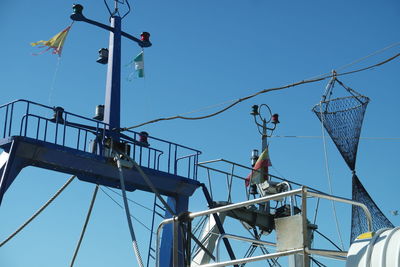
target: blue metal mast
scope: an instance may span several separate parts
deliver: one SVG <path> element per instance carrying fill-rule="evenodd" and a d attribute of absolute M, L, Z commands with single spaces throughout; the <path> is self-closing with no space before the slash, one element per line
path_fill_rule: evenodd
<path fill-rule="evenodd" d="M 202 152 L 181 145 L 148 136 L 153 145 L 138 139 L 139 133 L 132 131 L 120 132 L 121 96 L 121 38 L 125 37 L 135 42 L 142 48 L 151 46 L 149 39 L 150 34 L 145 31 L 139 39 L 121 30 L 121 21 L 127 13 L 121 17 L 118 10 L 118 1 L 115 1 L 115 9 L 112 13 L 109 8 L 111 25 L 109 26 L 87 18 L 82 14 L 83 6 L 77 4 L 73 6 L 72 20 L 85 22 L 106 30 L 110 32 L 108 64 L 105 99 L 105 109 L 103 121 L 86 118 L 66 111 L 60 107 L 50 107 L 27 100 L 18 100 L 0 106 L 0 148 L 4 150 L 0 157 L 0 205 L 4 195 L 22 169 L 29 166 L 33 166 L 65 173 L 76 175 L 80 180 L 100 185 L 119 188 L 118 171 L 110 152 L 124 153 L 138 163 L 143 172 L 147 175 L 153 187 L 144 181 L 142 176 L 137 170 L 130 168 L 122 169 L 127 191 L 141 190 L 149 192 L 154 192 L 153 188 L 163 195 L 168 197 L 168 204 L 176 215 L 187 211 L 189 198 L 200 185 L 197 179 L 197 169 L 198 157 Z M 179 259 L 173 259 L 173 250 L 171 246 L 173 242 L 172 231 L 167 228 L 163 234 L 160 253 L 162 261 L 161 267 L 173 267 L 173 261 L 183 263 L 183 255 L 178 255 Z M 90 142 L 98 145 L 98 149 L 88 149 Z M 178 163 L 183 166 L 183 161 L 188 161 L 186 167 L 178 168 Z M 52 110 L 55 115 L 51 118 L 46 117 Z M 179 240 L 179 247 L 182 248 L 182 240 Z M 163 164 L 159 163 L 164 158 Z"/>
<path fill-rule="evenodd" d="M 142 40 L 124 32 L 121 29 L 121 23 L 122 19 L 119 15 L 118 6 L 118 1 L 115 1 L 115 7 L 114 12 L 110 13 L 111 27 L 89 19 L 82 14 L 83 6 L 76 4 L 73 7 L 73 14 L 70 16 L 73 21 L 82 21 L 110 31 L 109 48 L 108 64 L 105 99 L 104 122 L 109 125 L 109 135 L 115 141 L 119 141 L 120 116 L 121 106 L 120 108 L 121 88 L 121 35 L 131 40 L 137 42 L 140 47 L 149 47 L 152 45 L 148 38 L 150 34 L 146 33 L 142 33 Z M 125 16 L 130 12 L 128 11 L 124 16 Z M 108 10 L 110 10 L 107 5 Z"/>
<path fill-rule="evenodd" d="M 118 140 L 118 136 L 115 130 L 120 130 L 120 108 L 121 88 L 120 84 L 121 68 L 121 18 L 118 16 L 111 16 L 111 27 L 115 30 L 110 32 L 109 49 L 109 54 L 107 76 L 106 86 L 104 122 L 109 125 L 111 131 L 114 138 Z"/>

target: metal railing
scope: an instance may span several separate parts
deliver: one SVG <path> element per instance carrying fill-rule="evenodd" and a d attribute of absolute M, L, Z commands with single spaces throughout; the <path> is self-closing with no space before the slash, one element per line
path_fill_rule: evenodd
<path fill-rule="evenodd" d="M 208 184 L 210 193 L 212 198 L 213 193 L 211 184 L 211 172 L 219 173 L 226 176 L 227 196 L 227 201 L 230 202 L 232 201 L 231 193 L 233 184 L 233 180 L 236 179 L 244 183 L 246 182 L 246 177 L 237 173 L 239 172 L 243 174 L 248 175 L 254 173 L 260 172 L 260 170 L 254 170 L 253 168 L 221 158 L 222 159 L 218 159 L 201 162 L 198 163 L 198 166 L 207 171 Z M 270 182 L 275 180 L 279 181 L 278 184 L 286 184 L 286 190 L 292 190 L 292 184 L 303 186 L 301 185 L 280 177 L 274 175 L 268 174 Z M 210 166 L 213 163 L 220 163 L 227 164 L 229 171 L 226 171 Z M 292 211 L 293 211 L 295 200 L 292 195 L 289 199 Z M 242 187 L 244 188 L 247 200 L 250 198 L 250 195 L 247 187 Z"/>
<path fill-rule="evenodd" d="M 52 107 L 22 99 L 20 99 L 0 106 L 0 138 L 6 139 L 15 136 L 21 136 L 44 142 L 62 146 L 89 153 L 94 153 L 101 156 L 105 155 L 105 142 L 110 132 L 109 125 L 103 122 L 68 112 L 59 107 Z M 150 136 L 148 138 L 148 143 L 140 142 L 140 133 L 131 130 L 120 133 L 120 142 L 127 144 L 130 147 L 129 156 L 137 162 L 141 166 L 197 180 L 197 168 L 198 158 L 201 152 L 197 150 L 178 144 Z"/>
<path fill-rule="evenodd" d="M 189 213 L 185 217 L 186 221 L 190 221 L 197 217 L 204 216 L 216 213 L 220 213 L 252 205 L 257 204 L 292 196 L 300 196 L 302 201 L 302 213 L 301 211 L 303 229 L 302 233 L 303 237 L 303 244 L 306 244 L 307 236 L 307 204 L 306 204 L 308 197 L 312 197 L 325 199 L 349 204 L 361 207 L 365 214 L 368 222 L 368 231 L 372 231 L 372 217 L 368 209 L 364 204 L 348 199 L 317 192 L 308 191 L 308 188 L 303 186 L 301 188 L 255 199 L 202 211 Z M 304 245 L 304 247 L 290 250 L 277 252 L 264 255 L 245 258 L 203 265 L 209 267 L 223 266 L 246 263 L 256 261 L 288 255 L 301 254 L 307 255 L 314 254 L 332 258 L 345 260 L 347 252 L 343 251 L 312 249 Z M 161 222 L 158 228 L 157 232 L 156 249 L 157 253 L 156 266 L 159 266 L 159 252 L 161 231 L 166 224 L 176 224 L 180 223 L 180 217 L 175 216 Z M 178 248 L 173 248 L 174 253 L 178 253 Z M 178 237 L 178 232 L 174 232 L 174 238 Z M 173 229 L 178 229 L 178 227 L 173 227 Z"/>

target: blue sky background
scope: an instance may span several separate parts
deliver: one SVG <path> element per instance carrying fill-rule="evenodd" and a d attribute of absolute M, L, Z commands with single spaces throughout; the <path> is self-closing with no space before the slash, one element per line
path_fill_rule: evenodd
<path fill-rule="evenodd" d="M 189 112 L 243 97 L 263 89 L 284 85 L 324 74 L 388 46 L 399 42 L 400 2 L 395 0 L 369 1 L 315 1 L 270 1 L 266 0 L 226 1 L 169 1 L 151 0 L 130 2 L 134 10 L 122 22 L 125 31 L 137 36 L 143 31 L 150 32 L 153 46 L 145 50 L 145 79 L 128 80 L 133 68 L 122 67 L 122 126 L 132 126 L 152 119 Z M 108 45 L 109 33 L 83 23 L 75 22 L 68 36 L 57 72 L 57 56 L 49 54 L 31 56 L 41 50 L 31 47 L 28 43 L 49 39 L 71 23 L 69 18 L 73 1 L 22 1 L 1 0 L 0 7 L 1 62 L 0 67 L 1 86 L 0 95 L 3 103 L 22 98 L 52 106 L 61 106 L 71 112 L 92 118 L 96 105 L 103 103 L 106 67 L 95 62 L 98 49 Z M 178 120 L 147 125 L 136 130 L 146 130 L 150 135 L 189 146 L 203 151 L 200 161 L 222 158 L 248 165 L 251 150 L 261 146 L 260 137 L 249 114 L 253 104 L 268 104 L 274 113 L 279 113 L 281 122 L 274 134 L 285 136 L 321 136 L 321 124 L 310 109 L 319 101 L 328 80 L 261 95 L 238 105 L 221 115 L 201 121 L 186 121 Z M 398 59 L 380 67 L 340 78 L 344 83 L 372 99 L 363 123 L 362 136 L 395 139 L 360 139 L 356 170 L 362 182 L 382 210 L 395 225 L 400 225 L 400 219 L 389 212 L 398 209 L 400 129 L 398 108 L 400 76 Z M 68 266 L 92 195 L 93 185 L 77 180 L 36 220 L 0 250 L 0 267 L 33 267 Z M 75 266 L 135 266 L 124 212 L 100 191 L 88 230 Z M 273 166 L 271 172 L 327 192 L 328 187 L 322 138 L 270 138 L 270 154 Z M 51 196 L 69 176 L 31 167 L 23 170 L 6 194 L 0 209 L 0 239 L 5 238 Z M 351 173 L 331 141 L 327 140 L 328 159 L 334 194 L 351 198 Z M 320 229 L 338 243 L 330 202 L 321 206 L 317 222 Z M 108 13 L 102 1 L 82 1 L 85 16 L 108 24 Z M 377 63 L 399 52 L 398 45 L 385 51 L 341 71 L 348 71 Z M 349 243 L 350 208 L 339 205 L 338 212 L 344 243 Z M 135 43 L 123 40 L 122 65 L 128 64 L 141 50 Z M 148 230 L 135 222 L 143 257 L 147 258 Z M 132 214 L 148 225 L 152 213 L 134 204 Z M 151 209 L 152 196 L 134 191 L 129 197 Z M 206 209 L 205 201 L 200 192 L 195 192 L 190 211 Z M 243 187 L 236 184 L 233 201 L 242 201 Z M 214 112 L 218 108 L 211 108 L 190 115 L 197 116 Z M 338 86 L 334 91 L 339 97 L 347 94 Z M 327 261 L 328 266 L 344 266 L 344 263 Z M 225 198 L 225 191 L 219 187 L 214 190 Z M 206 181 L 206 174 L 200 171 L 200 181 Z M 232 222 L 232 232 L 241 227 Z M 332 248 L 321 241 L 322 248 Z M 248 266 L 265 266 L 259 263 Z"/>

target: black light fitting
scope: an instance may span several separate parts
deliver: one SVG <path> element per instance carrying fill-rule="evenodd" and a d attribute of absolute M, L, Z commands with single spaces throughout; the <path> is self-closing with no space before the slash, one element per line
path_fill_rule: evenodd
<path fill-rule="evenodd" d="M 99 52 L 99 56 L 97 60 L 95 61 L 101 64 L 106 64 L 108 63 L 109 51 L 107 48 L 101 48 L 100 50 L 99 48 L 98 54 Z"/>
<path fill-rule="evenodd" d="M 252 112 L 250 114 L 254 116 L 259 115 L 259 106 L 257 105 L 253 105 L 252 108 Z"/>

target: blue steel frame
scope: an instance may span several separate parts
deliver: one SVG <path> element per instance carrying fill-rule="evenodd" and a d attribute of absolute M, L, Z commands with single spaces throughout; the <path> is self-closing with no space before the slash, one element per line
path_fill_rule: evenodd
<path fill-rule="evenodd" d="M 20 99 L 0 106 L 0 127 L 0 139 L 6 140 L 13 136 L 27 137 L 32 139 L 66 147 L 84 152 L 92 153 L 103 157 L 103 144 L 108 135 L 110 125 L 103 122 L 65 111 L 59 116 L 53 116 L 54 108 L 27 100 Z M 151 136 L 147 137 L 149 145 L 141 143 L 139 140 L 140 133 L 130 130 L 121 135 L 120 141 L 129 145 L 131 149 L 129 156 L 133 159 L 141 166 L 158 171 L 165 172 L 169 174 L 176 175 L 197 181 L 197 165 L 199 156 L 202 152 L 191 148 Z M 98 147 L 93 152 L 90 146 L 95 145 Z M 185 165 L 180 164 L 178 169 L 178 163 L 185 160 Z"/>
<path fill-rule="evenodd" d="M 3 133 L 3 139 L 0 139 L 0 146 L 4 151 L 7 160 L 0 168 L 1 177 L 0 184 L 0 205 L 4 194 L 22 168 L 31 165 L 63 172 L 77 174 L 79 179 L 93 183 L 116 187 L 120 186 L 114 177 L 118 177 L 115 166 L 109 164 L 110 159 L 105 155 L 106 147 L 105 142 L 111 138 L 111 143 L 125 143 L 133 148 L 130 152 L 130 156 L 141 165 L 156 188 L 163 194 L 168 195 L 168 202 L 176 214 L 187 211 L 189 197 L 200 184 L 197 180 L 197 164 L 200 151 L 152 137 L 148 138 L 152 147 L 137 140 L 138 133 L 132 131 L 120 132 L 120 105 L 121 89 L 120 85 L 121 67 L 121 35 L 137 43 L 142 47 L 149 47 L 152 43 L 148 40 L 140 40 L 133 36 L 121 31 L 121 19 L 115 11 L 110 17 L 111 27 L 86 18 L 82 13 L 83 6 L 74 5 L 74 13 L 69 17 L 75 21 L 82 21 L 104 29 L 110 32 L 108 69 L 107 73 L 104 121 L 100 122 L 67 112 L 59 108 L 53 108 L 26 100 L 19 100 L 0 106 L 0 117 L 4 111 L 4 123 L 0 129 L 0 134 Z M 172 266 L 172 233 L 167 230 L 163 235 L 161 247 L 161 254 L 165 259 L 161 266 Z M 127 183 L 127 190 L 142 190 L 151 191 L 149 187 L 132 171 L 124 170 Z M 178 173 L 178 161 L 187 160 L 188 164 L 185 177 Z M 164 151 L 168 151 L 166 163 L 160 162 L 161 157 L 165 155 Z M 88 149 L 88 140 L 92 137 L 92 149 Z M 22 104 L 24 110 L 17 112 L 16 107 Z M 157 144 L 167 145 L 166 149 L 162 150 Z M 54 112 L 54 118 L 46 117 Z M 181 150 L 190 151 L 182 155 Z M 39 112 L 33 108 L 48 112 Z M 166 213 L 166 218 L 172 215 Z"/>
<path fill-rule="evenodd" d="M 110 177 L 118 177 L 116 167 L 110 164 L 110 159 L 104 154 L 105 148 L 105 142 L 109 136 L 110 126 L 103 122 L 88 118 L 66 111 L 59 107 L 54 108 L 27 100 L 20 99 L 0 106 L 0 146 L 8 155 L 8 161 L 0 169 L 0 205 L 4 194 L 12 183 L 22 168 L 33 165 L 39 167 L 78 175 L 79 180 L 119 188 L 119 183 L 117 179 L 111 180 Z M 150 136 L 148 138 L 148 145 L 140 142 L 139 133 L 134 131 L 127 131 L 120 134 L 120 142 L 125 143 L 131 147 L 129 154 L 145 171 L 161 194 L 168 196 L 168 202 L 172 209 L 178 214 L 188 209 L 189 196 L 201 185 L 197 180 L 197 168 L 198 158 L 201 152 L 191 148 Z M 162 239 L 161 250 L 164 260 L 161 266 L 172 266 L 172 233 L 171 229 L 166 229 Z M 127 184 L 127 190 L 140 190 L 151 191 L 142 179 L 127 169 L 123 171 Z M 98 173 L 105 174 L 99 178 Z M 90 172 L 86 169 L 99 171 Z M 165 216 L 170 217 L 171 213 Z"/>

